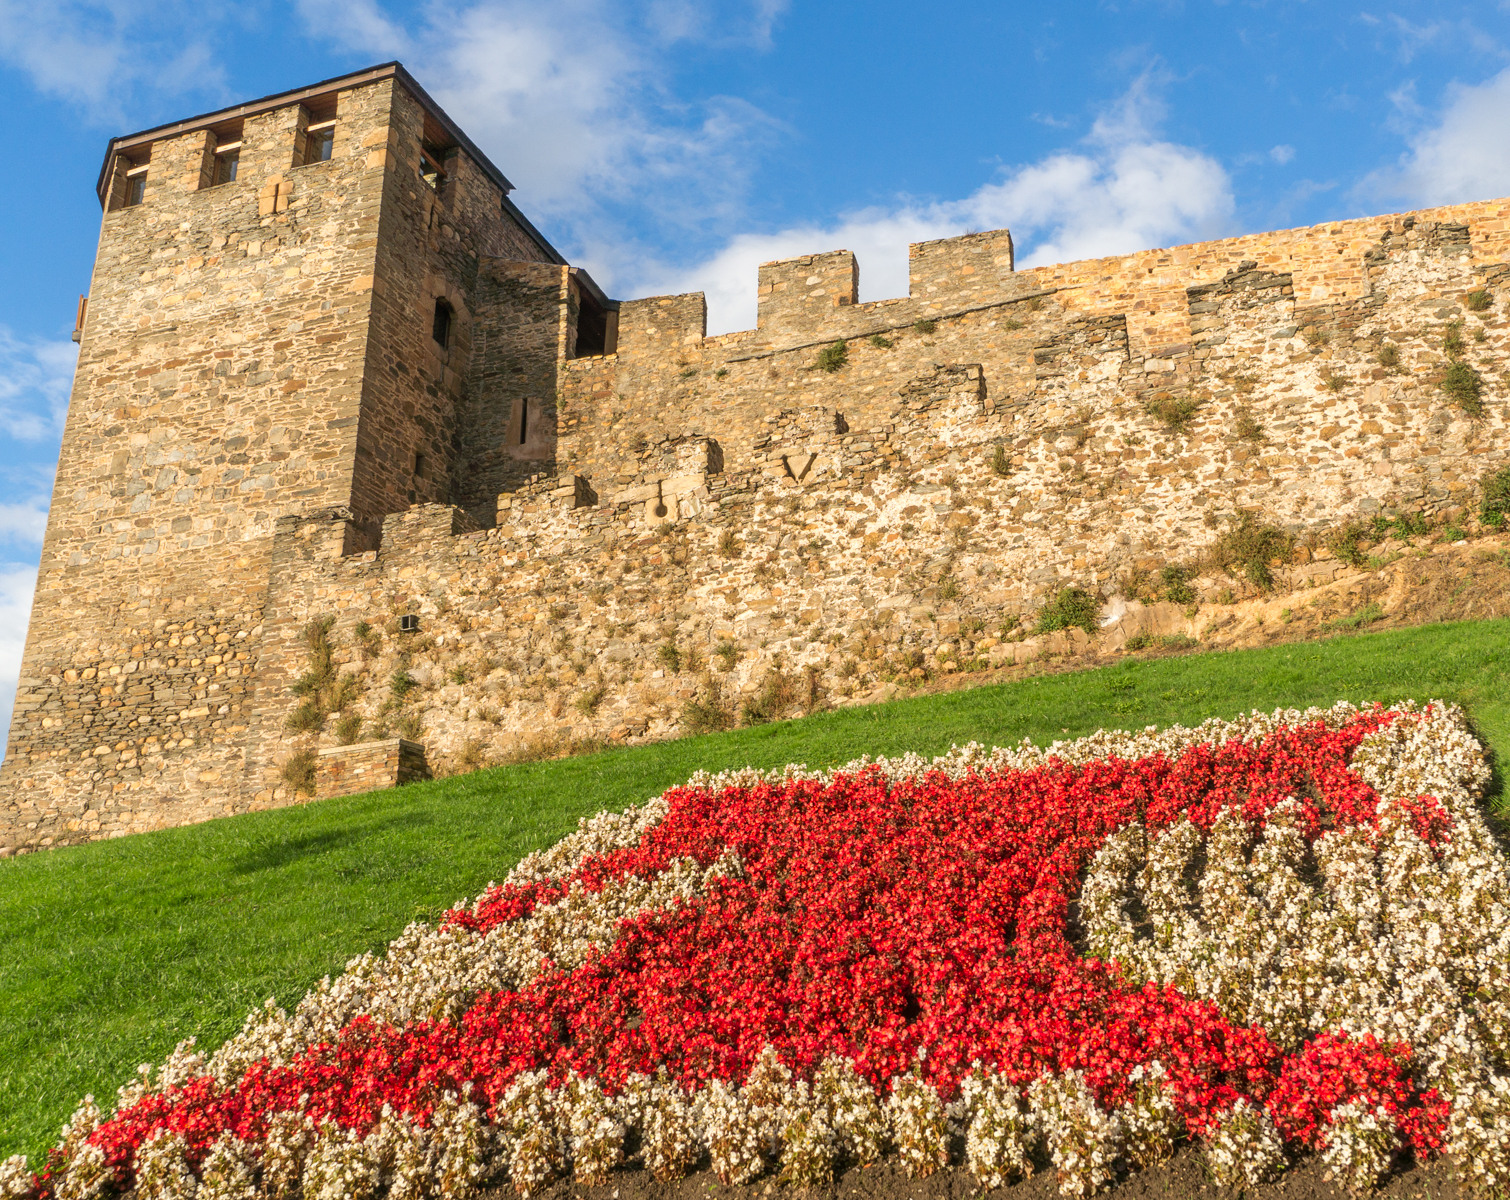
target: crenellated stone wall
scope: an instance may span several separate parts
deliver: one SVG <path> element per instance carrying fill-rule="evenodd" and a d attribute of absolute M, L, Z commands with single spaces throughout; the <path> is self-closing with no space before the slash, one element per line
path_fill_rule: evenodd
<path fill-rule="evenodd" d="M 330 163 L 291 166 L 311 109 L 301 100 L 243 118 L 243 178 L 207 188 L 216 123 L 156 137 L 144 204 L 123 210 L 113 181 L 0 798 L 0 848 L 31 849 L 296 801 L 292 758 L 387 772 L 395 737 L 418 743 L 439 772 L 586 743 L 630 742 L 871 698 L 899 682 L 1043 653 L 1024 633 L 1044 603 L 1072 584 L 1117 607 L 1136 580 L 1171 564 L 1191 568 L 1203 602 L 1256 585 L 1215 571 L 1208 551 L 1241 522 L 1284 531 L 1303 552 L 1275 569 L 1280 587 L 1315 578 L 1328 536 L 1350 522 L 1397 515 L 1473 532 L 1483 476 L 1510 463 L 1506 422 L 1510 201 L 1493 201 L 1017 271 L 1007 230 L 914 245 L 908 297 L 860 304 L 855 256 L 843 249 L 761 266 L 757 328 L 708 338 L 701 294 L 610 302 L 531 231 L 496 180 L 415 85 L 389 71 L 339 89 L 337 153 Z M 338 710 L 291 723 L 313 623 L 326 624 L 338 672 L 350 675 Z M 1477 381 L 1478 399 L 1446 391 L 1448 372 Z M 426 185 L 420 155 L 443 162 L 445 186 Z M 431 331 L 438 300 L 453 320 L 444 346 Z"/>
<path fill-rule="evenodd" d="M 1071 584 L 1114 602 L 1130 576 L 1190 564 L 1206 602 L 1254 585 L 1202 567 L 1202 552 L 1245 515 L 1293 534 L 1304 549 L 1293 564 L 1274 564 L 1280 588 L 1331 577 L 1325 538 L 1350 521 L 1405 514 L 1472 530 L 1482 474 L 1507 463 L 1505 265 L 1477 256 L 1469 216 L 1502 221 L 1503 204 L 1379 221 L 1361 244 L 1348 228 L 1279 239 L 1318 263 L 1360 244 L 1370 283 L 1328 297 L 1303 271 L 1190 248 L 1222 269 L 1186 280 L 1181 344 L 1148 345 L 1149 320 L 1090 309 L 1078 288 L 1043 286 L 1078 272 L 1056 267 L 1021 280 L 978 278 L 1010 261 L 1002 233 L 931 246 L 919 259 L 954 263 L 969 289 L 951 297 L 944 266 L 931 271 L 928 298 L 855 305 L 849 257 L 831 254 L 762 268 L 762 289 L 794 281 L 825 298 L 786 296 L 769 327 L 719 338 L 702 338 L 700 296 L 624 302 L 618 355 L 563 361 L 557 458 L 563 470 L 500 497 L 494 528 L 471 528 L 459 511 L 439 507 L 390 516 L 375 552 L 292 556 L 274 585 L 289 673 L 303 668 L 298 631 L 312 618 L 332 615 L 343 668 L 361 680 L 362 738 L 407 722 L 442 771 L 551 750 L 573 740 L 618 742 L 670 736 L 709 724 L 862 699 L 894 680 L 1038 656 L 1044 643 L 1023 636 L 1044 601 Z M 1452 329 L 1484 385 L 1482 415 L 1469 415 L 1440 389 Z M 280 535 L 291 545 L 341 545 L 328 521 L 292 521 Z M 817 352 L 847 331 L 847 362 L 832 372 L 818 366 Z M 418 682 L 401 700 L 391 686 L 400 671 Z M 1158 417 L 1192 406 L 1183 429 Z M 1467 296 L 1484 288 L 1492 303 L 1475 312 Z M 401 613 L 419 616 L 417 632 L 399 632 Z M 1399 365 L 1378 361 L 1392 343 Z"/>

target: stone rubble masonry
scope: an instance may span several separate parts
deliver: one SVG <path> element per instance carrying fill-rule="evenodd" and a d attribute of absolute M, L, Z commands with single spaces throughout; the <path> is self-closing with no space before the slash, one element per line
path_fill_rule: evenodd
<path fill-rule="evenodd" d="M 1472 529 L 1483 475 L 1510 462 L 1506 423 L 1510 199 L 1482 202 L 1017 271 L 1007 230 L 913 245 L 909 296 L 860 304 L 855 256 L 842 249 L 761 266 L 757 328 L 708 338 L 702 294 L 608 302 L 515 214 L 495 175 L 399 68 L 334 82 L 337 136 L 331 162 L 293 166 L 316 103 L 251 105 L 237 127 L 192 121 L 152 142 L 145 202 L 122 209 L 123 173 L 142 158 L 134 141 L 107 172 L 104 223 L 0 795 L 0 848 L 35 849 L 295 802 L 281 770 L 292 754 L 315 748 L 350 781 L 366 748 L 337 746 L 334 713 L 313 733 L 288 730 L 310 622 L 327 618 L 339 668 L 356 682 L 343 736 L 385 746 L 402 732 L 438 772 L 595 741 L 638 742 L 749 714 L 879 695 L 880 675 L 1014 662 L 1046 651 L 1019 634 L 1048 596 L 1073 583 L 1113 599 L 1130 574 L 1199 557 L 1243 513 L 1315 541 L 1349 521 L 1411 512 Z M 1453 329 L 1484 384 L 1482 416 L 1463 412 L 1440 387 Z M 207 187 L 215 147 L 240 130 L 241 178 Z M 421 150 L 445 166 L 439 191 L 419 177 Z M 437 300 L 452 310 L 448 345 L 431 337 Z M 818 354 L 841 339 L 848 359 L 825 371 Z M 617 339 L 590 336 L 589 309 L 615 326 Z M 1198 580 L 1207 597 L 1242 581 Z M 1157 414 L 1189 410 L 1182 428 Z"/>
<path fill-rule="evenodd" d="M 273 106 L 137 144 L 107 161 L 106 205 L 6 760 L 0 772 L 0 846 L 44 845 L 182 823 L 284 802 L 278 788 L 250 770 L 262 741 L 255 695 L 275 522 L 281 515 L 344 506 L 355 515 L 356 544 L 375 537 L 384 515 L 413 503 L 449 501 L 458 463 L 456 413 L 467 384 L 471 296 L 481 262 L 560 259 L 515 217 L 502 188 L 460 145 L 447 150 L 447 180 L 437 193 L 418 176 L 421 143 L 446 140 L 432 108 L 400 68 L 346 87 L 336 80 L 319 100 L 337 120 L 331 160 L 300 165 L 309 101 Z M 213 150 L 230 138 L 241 143 L 237 180 L 210 187 Z M 124 173 L 150 153 L 144 201 L 124 208 Z M 431 337 L 436 299 L 454 307 L 453 337 L 444 349 Z"/>
<path fill-rule="evenodd" d="M 431 778 L 423 744 L 396 737 L 358 744 L 327 747 L 318 751 L 316 771 L 316 796 L 322 798 L 359 793 L 388 788 Z"/>

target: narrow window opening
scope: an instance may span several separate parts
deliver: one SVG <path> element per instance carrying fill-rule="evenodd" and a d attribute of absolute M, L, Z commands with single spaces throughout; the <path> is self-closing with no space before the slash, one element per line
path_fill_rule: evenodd
<path fill-rule="evenodd" d="M 236 181 L 239 162 L 240 141 L 229 146 L 217 148 L 215 153 L 212 180 L 212 187 Z"/>
<path fill-rule="evenodd" d="M 423 476 L 423 470 L 425 463 L 425 456 L 421 453 L 416 453 L 414 457 L 413 474 L 416 478 Z"/>
<path fill-rule="evenodd" d="M 420 158 L 419 171 L 422 181 L 434 191 L 440 192 L 446 181 L 446 175 L 442 163 L 442 155 L 432 147 L 427 146 L 422 148 Z"/>
<path fill-rule="evenodd" d="M 310 126 L 306 133 L 306 138 L 304 160 L 305 164 L 330 161 L 333 154 L 334 136 L 336 121 L 328 121 L 321 124 Z"/>
<path fill-rule="evenodd" d="M 125 191 L 123 201 L 123 207 L 129 207 L 139 205 L 144 201 L 145 187 L 148 170 L 148 166 L 141 166 L 127 172 Z"/>
<path fill-rule="evenodd" d="M 452 323 L 452 310 L 449 304 L 443 299 L 438 299 L 435 306 L 432 330 L 433 339 L 443 348 L 448 347 Z"/>
<path fill-rule="evenodd" d="M 575 349 L 576 357 L 594 356 L 605 354 L 607 326 L 607 312 L 583 289 L 579 308 Z"/>
<path fill-rule="evenodd" d="M 415 632 L 419 631 L 419 616 L 416 614 L 405 614 L 400 616 L 400 632 Z"/>
<path fill-rule="evenodd" d="M 523 445 L 527 441 L 528 425 L 528 400 L 521 398 L 520 403 L 519 444 Z"/>

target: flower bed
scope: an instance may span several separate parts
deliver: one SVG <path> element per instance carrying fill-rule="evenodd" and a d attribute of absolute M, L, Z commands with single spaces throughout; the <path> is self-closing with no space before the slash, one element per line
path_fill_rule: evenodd
<path fill-rule="evenodd" d="M 954 1138 L 983 1187 L 1011 1181 L 1046 1153 L 1066 1194 L 1085 1194 L 1196 1139 L 1220 1182 L 1259 1183 L 1297 1153 L 1319 1152 L 1351 1186 L 1368 1188 L 1404 1155 L 1453 1154 L 1468 1184 L 1488 1191 L 1510 1184 L 1510 895 L 1505 862 L 1475 805 L 1489 772 L 1457 710 L 1346 706 L 1006 751 L 967 747 L 938 760 L 865 761 L 835 772 L 701 776 L 634 811 L 597 817 L 433 928 L 411 926 L 383 958 L 363 955 L 285 1014 L 271 1002 L 208 1059 L 189 1043 L 124 1089 L 110 1118 L 86 1100 L 39 1178 L 15 1158 L 0 1168 L 0 1195 L 88 1200 L 135 1188 L 138 1200 L 268 1196 L 277 1200 L 467 1195 L 496 1177 L 526 1196 L 559 1174 L 600 1182 L 631 1148 L 658 1179 L 681 1175 L 703 1156 L 727 1183 L 773 1171 L 790 1184 L 824 1184 L 839 1166 L 894 1154 L 916 1175 L 948 1163 Z"/>

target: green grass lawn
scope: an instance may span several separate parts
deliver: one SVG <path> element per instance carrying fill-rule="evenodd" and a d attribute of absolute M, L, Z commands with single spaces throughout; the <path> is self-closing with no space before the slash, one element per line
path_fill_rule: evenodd
<path fill-rule="evenodd" d="M 160 1061 L 178 1041 L 193 1034 L 208 1050 L 238 1028 L 247 1010 L 272 995 L 290 1007 L 310 984 L 361 951 L 381 948 L 414 918 L 433 919 L 445 908 L 504 875 L 517 858 L 571 830 L 579 816 L 644 800 L 701 768 L 839 765 L 863 754 L 936 753 L 969 740 L 998 745 L 1153 724 L 1189 723 L 1248 710 L 1350 701 L 1446 698 L 1464 704 L 1486 743 L 1504 759 L 1510 748 L 1510 619 L 1434 626 L 1251 651 L 1164 658 L 817 715 L 802 720 L 553 762 L 497 768 L 462 777 L 0 862 L 0 1155 L 43 1152 L 85 1091 L 110 1099 L 140 1061 Z"/>

